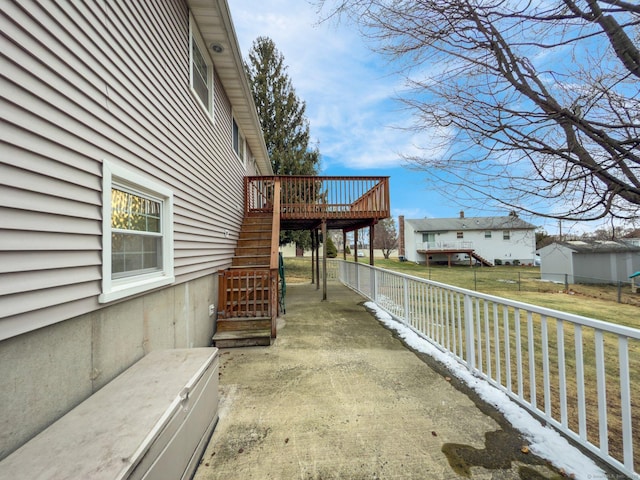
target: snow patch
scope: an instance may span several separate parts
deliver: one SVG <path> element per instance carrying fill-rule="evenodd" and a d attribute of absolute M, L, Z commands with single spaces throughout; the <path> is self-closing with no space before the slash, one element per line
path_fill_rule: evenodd
<path fill-rule="evenodd" d="M 475 376 L 449 354 L 443 352 L 421 337 L 408 327 L 399 322 L 373 302 L 367 302 L 363 305 L 374 313 L 377 319 L 391 329 L 396 331 L 409 347 L 432 357 L 442 363 L 458 378 L 478 393 L 483 400 L 500 411 L 513 427 L 520 431 L 528 441 L 530 450 L 537 455 L 547 460 L 556 467 L 563 470 L 568 474 L 573 474 L 575 479 L 589 480 L 607 477 L 604 471 L 599 467 L 592 460 L 571 444 L 554 429 L 543 425 L 531 414 L 512 400 L 503 392 L 499 390 L 486 381 Z"/>

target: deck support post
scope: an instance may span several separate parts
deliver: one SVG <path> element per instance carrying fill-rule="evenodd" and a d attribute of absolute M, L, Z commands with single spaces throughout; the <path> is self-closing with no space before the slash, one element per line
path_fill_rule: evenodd
<path fill-rule="evenodd" d="M 316 289 L 319 290 L 320 288 L 320 270 L 319 263 L 320 263 L 319 259 L 320 243 L 319 232 L 317 228 L 315 229 L 316 247 L 316 269 L 315 273 L 316 277 Z M 324 243 L 324 238 L 323 241 Z"/>
<path fill-rule="evenodd" d="M 343 238 L 343 260 L 346 261 L 347 257 L 346 249 L 347 247 L 347 234 L 345 230 L 343 228 L 342 232 Z"/>
<path fill-rule="evenodd" d="M 374 224 L 371 224 L 369 228 L 369 254 L 370 258 L 369 263 L 372 266 L 374 266 L 374 235 L 375 237 L 374 230 Z"/>
<path fill-rule="evenodd" d="M 358 238 L 358 234 L 359 230 L 356 228 L 354 231 L 354 259 L 357 264 L 358 262 L 358 243 L 359 239 Z"/>
<path fill-rule="evenodd" d="M 327 300 L 327 224 L 326 219 L 322 219 L 322 227 L 323 249 L 323 301 Z"/>
<path fill-rule="evenodd" d="M 315 238 L 315 231 L 313 228 L 311 231 L 310 229 L 311 243 L 311 284 L 315 284 L 315 264 L 314 266 L 315 252 L 316 247 Z"/>

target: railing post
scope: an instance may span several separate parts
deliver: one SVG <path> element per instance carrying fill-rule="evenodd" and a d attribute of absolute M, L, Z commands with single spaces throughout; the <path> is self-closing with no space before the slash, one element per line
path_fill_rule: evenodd
<path fill-rule="evenodd" d="M 269 275 L 269 280 L 270 286 L 269 293 L 270 297 L 269 301 L 270 305 L 271 327 L 271 338 L 277 338 L 277 327 L 278 305 L 278 299 L 279 295 L 278 288 L 279 283 L 278 280 L 278 270 L 271 269 Z"/>
<path fill-rule="evenodd" d="M 273 193 L 274 197 L 273 202 L 272 228 L 269 280 L 269 296 L 271 323 L 271 338 L 276 338 L 277 334 L 278 300 L 279 296 L 278 288 L 279 284 L 278 279 L 279 259 L 278 253 L 280 232 L 280 220 L 281 186 L 280 177 L 274 177 Z"/>
<path fill-rule="evenodd" d="M 370 271 L 370 290 L 371 298 L 375 303 L 377 300 L 377 274 L 375 268 L 371 268 Z"/>
<path fill-rule="evenodd" d="M 247 216 L 250 210 L 249 184 L 250 180 L 249 177 L 244 176 L 244 198 L 245 216 Z"/>
<path fill-rule="evenodd" d="M 618 351 L 620 379 L 621 405 L 622 430 L 623 444 L 623 461 L 625 466 L 629 471 L 633 471 L 634 466 L 633 453 L 632 425 L 631 394 L 629 366 L 629 358 L 628 339 L 620 334 L 618 337 Z"/>
<path fill-rule="evenodd" d="M 407 278 L 403 278 L 404 310 L 404 321 L 405 325 L 409 325 L 410 316 L 409 295 L 409 291 L 408 280 Z"/>
<path fill-rule="evenodd" d="M 222 271 L 218 273 L 218 315 L 224 317 L 227 313 L 227 280 L 226 271 Z"/>
<path fill-rule="evenodd" d="M 274 181 L 273 192 L 274 196 L 273 201 L 272 232 L 271 244 L 270 263 L 270 269 L 278 269 L 279 265 L 278 248 L 279 250 L 280 222 L 281 190 L 281 183 L 279 177 L 275 177 Z"/>
<path fill-rule="evenodd" d="M 474 370 L 476 366 L 475 357 L 474 335 L 473 304 L 471 297 L 465 293 L 464 300 L 464 317 L 465 329 L 466 351 L 466 360 L 467 366 L 470 370 Z"/>

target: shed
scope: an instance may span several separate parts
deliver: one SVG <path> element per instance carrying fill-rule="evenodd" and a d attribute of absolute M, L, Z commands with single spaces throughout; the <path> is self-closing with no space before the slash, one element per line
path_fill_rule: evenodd
<path fill-rule="evenodd" d="M 611 240 L 607 241 L 595 240 L 573 240 L 575 241 L 556 242 L 540 249 L 541 263 L 541 279 L 551 281 L 564 282 L 566 274 L 568 283 L 609 283 L 628 282 L 633 272 L 640 272 L 640 247 L 622 240 Z"/>

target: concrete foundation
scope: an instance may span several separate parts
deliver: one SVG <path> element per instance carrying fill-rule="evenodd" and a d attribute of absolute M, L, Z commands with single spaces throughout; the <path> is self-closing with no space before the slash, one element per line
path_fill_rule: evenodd
<path fill-rule="evenodd" d="M 5 457 L 153 350 L 210 346 L 214 328 L 215 314 L 209 317 L 209 305 L 217 303 L 217 274 L 208 276 L 155 292 L 0 342 L 0 449 L 0 459 Z"/>

